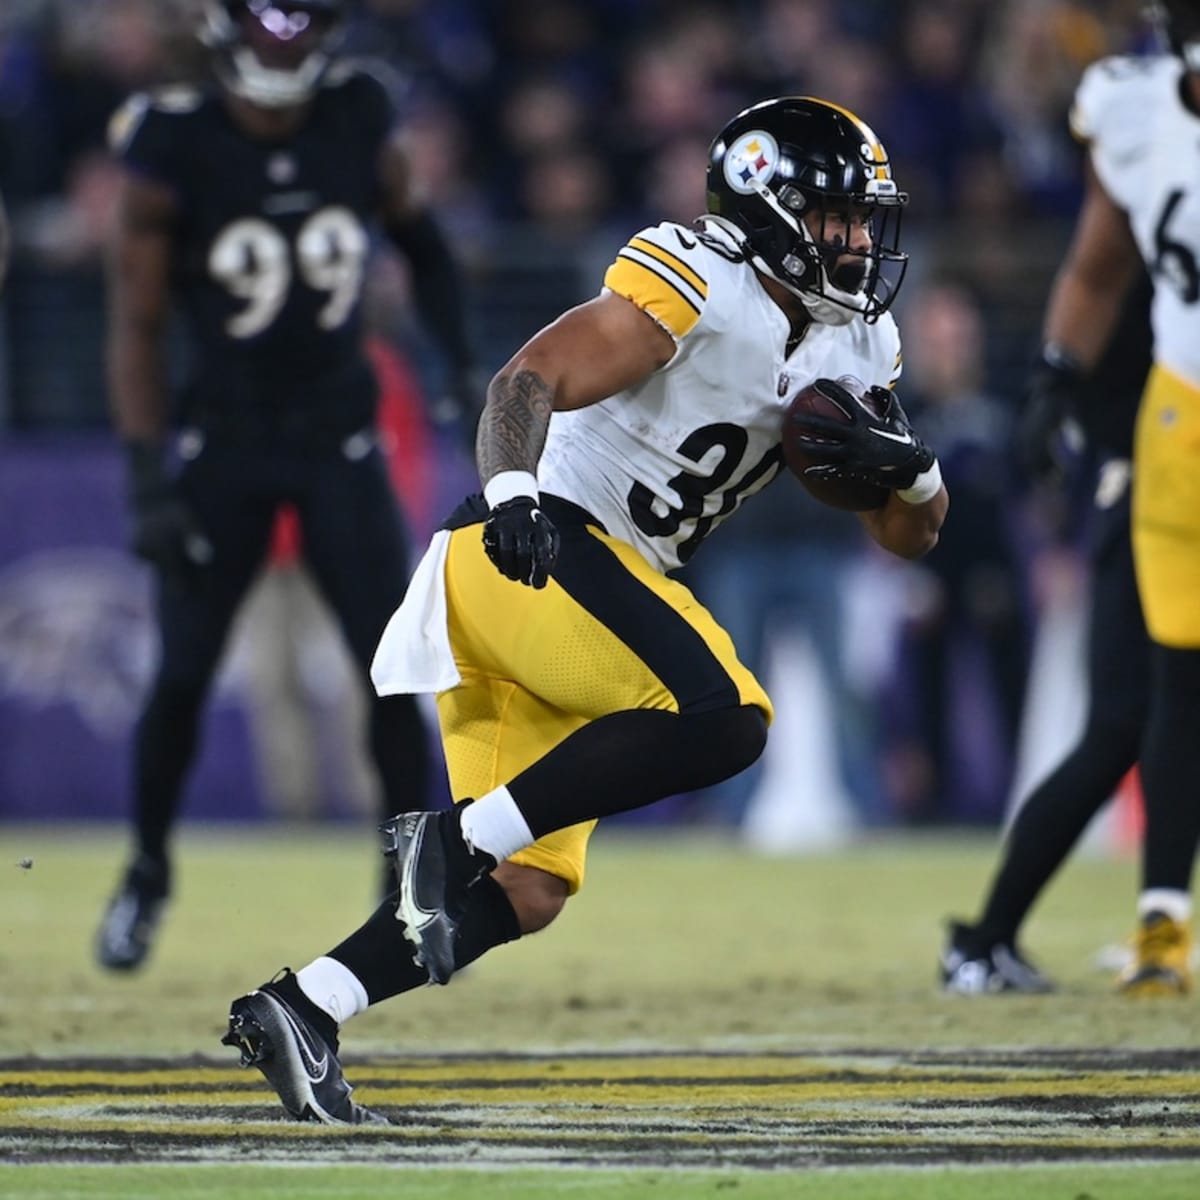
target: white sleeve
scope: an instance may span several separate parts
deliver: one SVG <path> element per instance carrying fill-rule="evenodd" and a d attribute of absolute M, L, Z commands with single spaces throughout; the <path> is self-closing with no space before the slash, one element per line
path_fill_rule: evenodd
<path fill-rule="evenodd" d="M 692 232 L 675 223 L 665 222 L 636 233 L 621 249 L 605 274 L 604 284 L 607 289 L 627 298 L 653 318 L 677 343 L 686 337 L 701 321 L 709 302 L 711 265 L 709 252 Z"/>

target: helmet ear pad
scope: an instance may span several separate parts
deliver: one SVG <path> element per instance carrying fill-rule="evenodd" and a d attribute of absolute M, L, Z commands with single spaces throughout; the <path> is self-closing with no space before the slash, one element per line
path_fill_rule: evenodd
<path fill-rule="evenodd" d="M 796 221 L 801 228 L 800 236 L 788 229 L 787 225 L 779 218 L 764 220 L 764 224 L 751 227 L 747 232 L 747 242 L 754 252 L 775 272 L 782 275 L 791 285 L 801 290 L 816 288 L 821 285 L 822 259 L 820 249 L 804 229 L 802 219 L 797 216 Z M 763 200 L 763 206 L 767 209 L 767 202 Z"/>
<path fill-rule="evenodd" d="M 761 200 L 768 222 L 750 231 L 746 239 L 758 256 L 784 281 L 800 291 L 824 292 L 831 284 L 851 294 L 864 284 L 871 274 L 865 262 L 846 287 L 838 278 L 840 260 L 849 252 L 841 235 L 830 238 L 825 236 L 826 208 L 823 198 L 806 196 L 800 188 L 784 185 L 776 196 L 762 195 Z M 817 214 L 815 234 L 812 226 L 812 214 Z"/>

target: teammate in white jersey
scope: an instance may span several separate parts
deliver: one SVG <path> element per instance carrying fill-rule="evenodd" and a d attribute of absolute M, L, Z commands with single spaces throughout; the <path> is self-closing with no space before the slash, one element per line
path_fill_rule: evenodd
<path fill-rule="evenodd" d="M 1134 445 L 1132 538 L 1139 592 L 1152 645 L 1150 706 L 1140 756 L 1146 815 L 1135 961 L 1118 979 L 1118 987 L 1129 996 L 1178 995 L 1191 989 L 1191 881 L 1200 823 L 1200 521 L 1200 0 L 1167 0 L 1152 7 L 1171 52 L 1146 58 L 1112 57 L 1091 65 L 1080 83 L 1072 116 L 1072 128 L 1090 147 L 1086 194 L 1068 254 L 1056 276 L 1043 325 L 1043 371 L 1060 381 L 1055 393 L 1063 398 L 1086 391 L 1083 382 L 1109 338 L 1128 287 L 1139 273 L 1139 256 L 1153 278 L 1153 363 L 1140 404 Z"/>
<path fill-rule="evenodd" d="M 336 1123 L 372 1119 L 351 1097 L 336 1060 L 338 1024 L 371 1004 L 429 981 L 440 983 L 486 950 L 547 925 L 582 883 L 587 842 L 596 819 L 719 782 L 754 762 L 763 749 L 772 705 L 715 620 L 669 572 L 779 471 L 782 415 L 794 393 L 817 379 L 849 375 L 882 391 L 878 416 L 850 401 L 850 425 L 812 419 L 807 431 L 831 472 L 884 486 L 888 499 L 861 519 L 880 545 L 905 557 L 931 549 L 949 504 L 933 454 L 912 431 L 890 387 L 900 373 L 899 338 L 888 309 L 906 265 L 896 237 L 904 203 L 879 138 L 855 115 L 826 101 L 791 97 L 764 102 L 737 116 L 713 142 L 708 173 L 709 213 L 690 228 L 668 223 L 638 233 L 619 251 L 598 297 L 564 314 L 523 346 L 493 380 L 476 442 L 483 494 L 467 502 L 434 539 L 377 651 L 372 675 L 381 694 L 435 690 L 455 808 L 445 813 L 402 813 L 381 827 L 397 870 L 398 894 L 335 950 L 233 1002 L 226 1042 L 241 1047 L 243 1064 L 259 1066 L 293 1116 Z"/>

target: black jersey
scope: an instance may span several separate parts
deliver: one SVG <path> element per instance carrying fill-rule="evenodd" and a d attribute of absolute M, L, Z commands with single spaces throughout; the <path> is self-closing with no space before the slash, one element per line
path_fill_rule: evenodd
<path fill-rule="evenodd" d="M 133 97 L 114 121 L 114 148 L 126 166 L 173 189 L 179 212 L 173 231 L 171 286 L 175 301 L 194 333 L 192 362 L 181 415 L 185 420 L 236 427 L 237 422 L 281 418 L 338 429 L 357 428 L 371 419 L 375 396 L 370 372 L 361 352 L 360 304 L 371 222 L 381 204 L 378 158 L 393 121 L 392 106 L 380 82 L 361 72 L 345 68 L 329 75 L 300 130 L 283 140 L 254 140 L 235 125 L 219 93 L 179 87 Z"/>

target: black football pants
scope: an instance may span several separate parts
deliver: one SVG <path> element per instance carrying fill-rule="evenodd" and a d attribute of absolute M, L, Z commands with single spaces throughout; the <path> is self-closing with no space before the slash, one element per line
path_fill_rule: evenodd
<path fill-rule="evenodd" d="M 301 521 L 304 561 L 336 616 L 358 668 L 370 702 L 369 744 L 383 784 L 383 815 L 426 806 L 430 751 L 423 722 L 413 696 L 376 698 L 367 671 L 385 624 L 403 596 L 408 576 L 408 540 L 380 451 L 374 444 L 356 446 L 354 456 L 336 442 L 327 447 L 247 446 L 210 441 L 182 467 L 179 489 L 213 545 L 214 561 L 188 579 L 160 578 L 158 601 L 161 660 L 135 739 L 134 813 L 141 852 L 164 857 L 167 837 L 177 815 L 183 783 L 194 754 L 202 708 L 237 610 L 266 559 L 278 506 L 292 503 Z"/>
<path fill-rule="evenodd" d="M 1092 548 L 1091 605 L 1087 660 L 1089 697 L 1084 732 L 1064 760 L 1030 795 L 1016 817 L 979 927 L 983 941 L 1012 940 L 1042 889 L 1064 861 L 1092 818 L 1105 804 L 1126 772 L 1137 763 L 1149 705 L 1150 647 L 1137 590 L 1130 537 L 1130 499 L 1128 492 L 1111 508 L 1097 511 Z"/>

